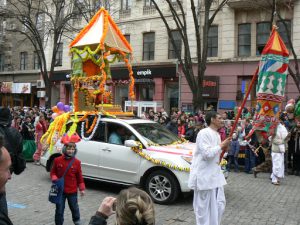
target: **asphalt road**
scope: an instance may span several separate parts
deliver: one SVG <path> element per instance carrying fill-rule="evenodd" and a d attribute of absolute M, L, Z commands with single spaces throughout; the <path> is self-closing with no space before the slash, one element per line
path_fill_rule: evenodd
<path fill-rule="evenodd" d="M 241 173 L 229 173 L 228 183 L 225 187 L 225 192 L 227 203 L 222 223 L 224 225 L 300 225 L 300 177 L 292 176 L 287 176 L 279 187 L 271 184 L 268 174 L 258 174 L 258 178 L 254 179 L 253 175 Z M 9 214 L 11 219 L 15 225 L 53 225 L 55 206 L 48 202 L 47 198 L 51 182 L 48 174 L 43 166 L 36 166 L 29 162 L 26 171 L 18 176 L 14 175 L 7 185 L 7 198 L 9 205 Z M 192 195 L 185 197 L 181 197 L 175 204 L 167 206 L 163 205 L 155 205 L 156 219 L 156 225 L 190 225 L 195 224 L 195 218 L 192 206 Z M 101 182 L 86 181 L 87 190 L 86 195 L 82 198 L 79 197 L 79 201 L 81 216 L 84 224 L 88 224 L 90 217 L 95 213 L 104 197 L 109 196 L 115 196 L 125 187 Z M 66 205 L 65 216 L 65 225 L 72 225 L 71 214 Z M 109 225 L 115 224 L 113 215 L 108 222 Z"/>

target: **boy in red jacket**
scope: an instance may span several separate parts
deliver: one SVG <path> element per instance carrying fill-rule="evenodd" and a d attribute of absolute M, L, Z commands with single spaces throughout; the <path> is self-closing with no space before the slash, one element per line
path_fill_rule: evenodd
<path fill-rule="evenodd" d="M 53 166 L 50 175 L 52 182 L 62 177 L 69 164 L 74 157 L 74 161 L 73 163 L 67 172 L 64 178 L 64 191 L 61 204 L 56 204 L 55 219 L 55 225 L 63 225 L 64 219 L 65 200 L 68 200 L 69 207 L 72 213 L 72 218 L 75 225 L 80 225 L 80 215 L 78 202 L 77 197 L 77 188 L 79 188 L 80 194 L 82 197 L 84 194 L 85 186 L 82 174 L 81 166 L 81 162 L 75 157 L 77 150 L 76 143 L 80 141 L 80 137 L 76 133 L 70 136 L 66 134 L 62 137 L 61 142 L 65 145 L 62 149 L 63 155 L 55 158 Z"/>

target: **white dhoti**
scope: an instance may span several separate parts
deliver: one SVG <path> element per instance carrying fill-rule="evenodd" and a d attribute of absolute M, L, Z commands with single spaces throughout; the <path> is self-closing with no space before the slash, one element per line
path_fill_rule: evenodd
<path fill-rule="evenodd" d="M 272 171 L 271 178 L 273 183 L 274 183 L 278 182 L 278 178 L 283 178 L 284 176 L 284 153 L 272 153 Z"/>
<path fill-rule="evenodd" d="M 224 191 L 223 187 L 213 189 L 209 190 L 195 190 L 194 193 L 194 197 L 193 204 L 194 210 L 196 217 L 196 221 L 197 225 L 220 225 L 221 223 L 221 219 L 225 209 L 226 203 Z"/>

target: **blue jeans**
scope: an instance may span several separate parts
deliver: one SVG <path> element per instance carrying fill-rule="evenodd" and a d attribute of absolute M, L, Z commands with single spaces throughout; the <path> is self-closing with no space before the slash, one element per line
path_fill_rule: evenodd
<path fill-rule="evenodd" d="M 255 155 L 253 151 L 247 147 L 245 150 L 245 172 L 247 173 L 251 172 L 253 167 L 255 167 L 256 156 Z"/>
<path fill-rule="evenodd" d="M 234 161 L 234 168 L 235 172 L 238 172 L 239 171 L 238 158 L 239 157 L 234 157 L 234 155 L 229 155 L 228 158 L 227 170 L 230 171 L 231 167 L 231 165 Z"/>
<path fill-rule="evenodd" d="M 69 194 L 63 193 L 62 202 L 61 204 L 56 204 L 55 219 L 55 224 L 58 225 L 63 225 L 64 221 L 64 215 L 65 203 L 66 199 L 67 199 L 69 207 L 71 211 L 72 215 L 72 219 L 75 225 L 80 223 L 80 215 L 78 202 L 77 197 L 77 193 L 71 194 Z"/>

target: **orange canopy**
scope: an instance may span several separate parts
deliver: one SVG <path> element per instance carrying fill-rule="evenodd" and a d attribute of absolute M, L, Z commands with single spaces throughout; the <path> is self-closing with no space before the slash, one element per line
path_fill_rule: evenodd
<path fill-rule="evenodd" d="M 70 48 L 75 47 L 96 46 L 100 45 L 102 49 L 104 49 L 104 45 L 120 50 L 126 53 L 132 53 L 132 49 L 130 45 L 107 11 L 102 7 L 93 17 L 90 21 L 80 32 L 71 43 L 69 46 Z"/>

